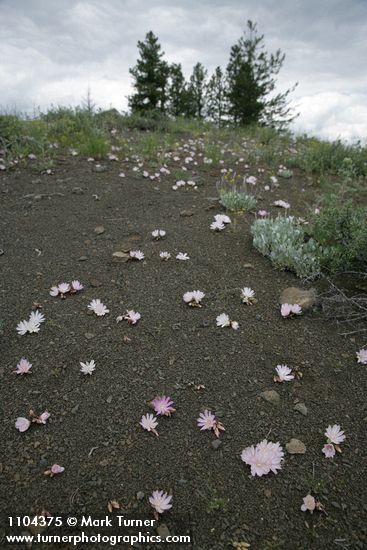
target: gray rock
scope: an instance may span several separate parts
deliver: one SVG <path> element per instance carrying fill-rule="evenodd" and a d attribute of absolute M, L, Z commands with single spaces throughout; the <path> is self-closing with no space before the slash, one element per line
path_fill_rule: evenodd
<path fill-rule="evenodd" d="M 300 440 L 293 438 L 287 443 L 286 444 L 286 449 L 289 454 L 305 454 L 306 450 L 306 447 L 304 443 Z"/>
<path fill-rule="evenodd" d="M 171 534 L 169 529 L 167 525 L 165 523 L 161 523 L 156 529 L 157 534 L 163 539 L 166 539 Z"/>
<path fill-rule="evenodd" d="M 308 414 L 308 410 L 305 404 L 303 403 L 298 403 L 294 406 L 294 410 L 299 412 L 303 415 L 306 416 Z"/>
<path fill-rule="evenodd" d="M 222 441 L 219 439 L 215 439 L 217 440 L 213 440 L 211 444 L 212 448 L 216 450 L 222 445 Z"/>
<path fill-rule="evenodd" d="M 260 397 L 266 401 L 272 403 L 270 404 L 279 405 L 280 403 L 280 395 L 274 390 L 268 390 L 261 393 L 260 392 Z"/>
<path fill-rule="evenodd" d="M 136 495 L 136 499 L 140 501 L 144 499 L 145 495 L 145 493 L 141 491 L 139 491 Z"/>
<path fill-rule="evenodd" d="M 295 287 L 289 287 L 282 291 L 280 298 L 280 303 L 282 304 L 286 303 L 291 304 L 296 304 L 300 305 L 303 311 L 307 311 L 309 309 L 313 307 L 317 300 L 317 297 L 315 289 L 306 290 Z"/>

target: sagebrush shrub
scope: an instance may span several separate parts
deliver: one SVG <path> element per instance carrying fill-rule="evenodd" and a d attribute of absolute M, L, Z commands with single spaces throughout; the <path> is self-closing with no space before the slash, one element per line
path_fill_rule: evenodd
<path fill-rule="evenodd" d="M 256 220 L 251 227 L 251 232 L 253 236 L 253 243 L 256 249 L 271 260 L 274 266 L 280 269 L 287 269 L 295 272 L 297 276 L 302 277 L 314 275 L 320 272 L 320 258 L 321 251 L 319 246 L 313 238 L 307 240 L 305 232 L 301 225 L 294 218 L 278 216 L 276 219 L 266 219 Z"/>
<path fill-rule="evenodd" d="M 362 207 L 357 207 L 350 202 L 341 205 L 335 202 L 322 208 L 319 214 L 315 216 L 312 231 L 313 236 L 323 248 L 323 253 L 321 259 L 321 265 L 324 270 L 332 273 L 340 271 L 357 270 L 365 271 L 367 267 L 367 210 Z"/>

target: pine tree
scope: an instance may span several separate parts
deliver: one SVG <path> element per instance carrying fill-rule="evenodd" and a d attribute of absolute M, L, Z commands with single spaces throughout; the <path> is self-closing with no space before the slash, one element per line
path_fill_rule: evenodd
<path fill-rule="evenodd" d="M 170 79 L 168 89 L 169 112 L 174 116 L 181 116 L 186 114 L 187 110 L 187 102 L 188 98 L 185 78 L 183 74 L 181 64 L 174 63 L 170 67 Z"/>
<path fill-rule="evenodd" d="M 226 81 L 222 69 L 218 66 L 208 82 L 205 99 L 206 107 L 206 115 L 209 119 L 214 121 L 220 127 L 227 110 L 227 94 Z"/>
<path fill-rule="evenodd" d="M 144 41 L 138 41 L 138 48 L 140 55 L 135 67 L 131 68 L 130 72 L 134 79 L 133 85 L 135 93 L 128 98 L 130 107 L 132 111 L 140 111 L 159 110 L 164 112 L 166 108 L 167 98 L 167 90 L 169 71 L 169 66 L 163 59 L 164 54 L 161 50 L 161 46 L 152 31 L 148 31 Z"/>
<path fill-rule="evenodd" d="M 274 94 L 276 83 L 275 77 L 279 72 L 286 56 L 279 49 L 273 54 L 266 53 L 264 45 L 264 35 L 258 35 L 256 24 L 249 20 L 247 24 L 247 31 L 231 49 L 230 58 L 227 68 L 229 114 L 234 122 L 243 125 L 256 123 L 279 128 L 283 128 L 295 118 L 289 105 L 289 94 L 294 90 L 295 86 L 282 93 Z"/>
<path fill-rule="evenodd" d="M 204 117 L 204 112 L 206 88 L 207 71 L 201 63 L 197 63 L 194 67 L 193 70 L 188 88 L 187 101 L 187 110 L 186 115 L 190 117 L 196 117 L 200 119 Z"/>

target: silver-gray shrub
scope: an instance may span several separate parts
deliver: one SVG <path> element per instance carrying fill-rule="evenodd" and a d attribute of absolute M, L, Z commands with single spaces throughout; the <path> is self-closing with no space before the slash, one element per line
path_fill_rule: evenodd
<path fill-rule="evenodd" d="M 255 221 L 251 227 L 251 232 L 253 236 L 253 244 L 257 250 L 270 259 L 274 266 L 280 269 L 287 269 L 295 272 L 298 277 L 305 277 L 315 275 L 320 272 L 320 263 L 319 259 L 322 251 L 320 247 L 312 237 L 306 241 L 304 228 L 293 218 L 280 216 L 274 219 L 261 219 Z"/>

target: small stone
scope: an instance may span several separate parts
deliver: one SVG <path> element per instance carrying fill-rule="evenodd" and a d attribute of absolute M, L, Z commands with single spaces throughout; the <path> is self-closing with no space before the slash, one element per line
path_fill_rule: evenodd
<path fill-rule="evenodd" d="M 90 340 L 94 338 L 96 336 L 92 333 L 87 332 L 87 333 L 84 334 L 85 338 L 88 340 Z"/>
<path fill-rule="evenodd" d="M 289 454 L 305 454 L 306 450 L 306 447 L 304 443 L 300 440 L 293 438 L 287 443 L 286 444 L 286 449 Z"/>
<path fill-rule="evenodd" d="M 145 493 L 141 491 L 139 491 L 138 493 L 137 491 L 136 498 L 136 499 L 140 501 L 144 499 L 145 495 Z"/>
<path fill-rule="evenodd" d="M 76 187 L 72 188 L 72 194 L 82 195 L 84 194 L 84 190 L 80 187 Z"/>
<path fill-rule="evenodd" d="M 95 165 L 94 165 L 92 169 L 93 171 L 98 173 L 105 172 L 107 169 L 107 167 L 103 165 L 97 164 Z"/>
<path fill-rule="evenodd" d="M 180 212 L 180 216 L 185 217 L 190 217 L 194 215 L 194 212 L 190 210 L 183 210 Z"/>
<path fill-rule="evenodd" d="M 104 233 L 105 231 L 105 229 L 103 225 L 99 225 L 97 226 L 96 226 L 94 230 L 95 234 L 100 235 Z"/>
<path fill-rule="evenodd" d="M 87 256 L 82 256 L 78 258 L 78 261 L 86 261 L 88 260 Z"/>
<path fill-rule="evenodd" d="M 170 531 L 168 527 L 165 523 L 163 523 L 159 525 L 156 530 L 157 534 L 162 538 L 160 539 L 165 539 L 171 535 Z"/>
<path fill-rule="evenodd" d="M 110 404 L 111 404 L 112 400 L 113 399 L 111 395 L 109 395 L 106 400 L 107 403 Z"/>
<path fill-rule="evenodd" d="M 242 265 L 244 266 L 243 267 L 247 269 L 254 269 L 254 265 L 250 263 L 246 263 Z"/>
<path fill-rule="evenodd" d="M 308 414 L 308 410 L 305 404 L 303 403 L 298 403 L 294 406 L 294 410 L 299 412 L 303 415 L 306 416 Z"/>
<path fill-rule="evenodd" d="M 317 301 L 317 297 L 315 289 L 306 290 L 295 287 L 289 287 L 282 291 L 280 298 L 280 303 L 282 304 L 286 303 L 291 304 L 296 304 L 300 305 L 303 311 L 309 310 Z"/>
<path fill-rule="evenodd" d="M 92 287 L 94 288 L 102 286 L 102 283 L 99 281 L 95 279 L 93 279 L 91 280 L 90 281 L 91 288 Z"/>
<path fill-rule="evenodd" d="M 261 393 L 260 392 L 260 397 L 266 401 L 270 402 L 271 404 L 278 405 L 280 404 L 280 397 L 279 393 L 274 390 L 268 390 Z"/>
<path fill-rule="evenodd" d="M 117 251 L 113 253 L 112 256 L 118 258 L 125 258 L 125 259 L 129 258 L 129 254 L 125 252 L 121 251 Z"/>
<path fill-rule="evenodd" d="M 217 440 L 213 440 L 211 444 L 212 448 L 216 450 L 222 445 L 222 441 L 219 439 L 215 439 Z"/>

